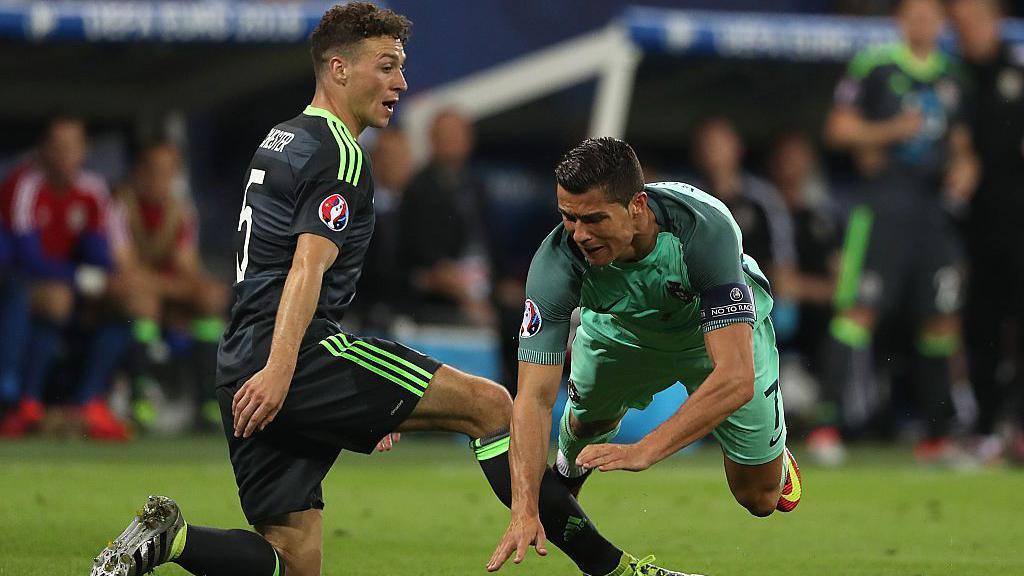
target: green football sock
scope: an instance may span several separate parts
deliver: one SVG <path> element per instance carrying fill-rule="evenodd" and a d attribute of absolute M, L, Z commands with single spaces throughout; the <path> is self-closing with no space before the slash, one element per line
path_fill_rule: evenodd
<path fill-rule="evenodd" d="M 589 445 L 609 442 L 616 436 L 620 428 L 618 424 L 612 430 L 596 436 L 585 438 L 579 438 L 572 431 L 570 424 L 570 407 L 568 403 L 560 421 L 558 439 L 558 452 L 556 458 L 556 465 L 558 472 L 565 476 L 572 478 L 583 475 L 586 471 L 575 464 L 576 459 L 582 450 Z"/>

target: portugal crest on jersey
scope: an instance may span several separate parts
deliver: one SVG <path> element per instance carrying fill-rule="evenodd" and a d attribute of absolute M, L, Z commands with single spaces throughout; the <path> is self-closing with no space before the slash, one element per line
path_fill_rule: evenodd
<path fill-rule="evenodd" d="M 531 299 L 526 299 L 525 306 L 520 333 L 520 338 L 529 338 L 535 335 L 540 331 L 542 323 L 541 315 L 538 307 Z"/>
<path fill-rule="evenodd" d="M 344 198 L 339 194 L 332 194 L 321 202 L 319 209 L 319 216 L 322 222 L 329 228 L 334 231 L 341 231 L 346 227 L 349 219 L 349 208 Z"/>

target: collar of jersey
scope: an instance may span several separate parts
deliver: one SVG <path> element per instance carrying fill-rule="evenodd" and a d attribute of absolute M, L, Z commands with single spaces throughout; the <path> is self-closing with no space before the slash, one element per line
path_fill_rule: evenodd
<path fill-rule="evenodd" d="M 912 77 L 920 81 L 927 82 L 932 80 L 939 76 L 943 71 L 945 67 L 945 60 L 937 48 L 932 51 L 924 61 L 917 59 L 913 54 L 907 44 L 901 42 L 894 51 L 893 57 L 896 64 L 906 73 Z"/>
<path fill-rule="evenodd" d="M 636 269 L 646 265 L 657 259 L 657 253 L 661 244 L 666 237 L 671 236 L 671 234 L 659 231 L 657 235 L 655 244 L 649 253 L 639 260 L 635 261 L 616 261 L 611 263 L 610 266 L 621 269 Z"/>
<path fill-rule="evenodd" d="M 351 134 L 344 122 L 337 118 L 334 114 L 327 110 L 309 105 L 303 110 L 303 114 L 312 116 L 321 117 L 339 125 L 344 129 L 346 135 L 351 136 Z"/>

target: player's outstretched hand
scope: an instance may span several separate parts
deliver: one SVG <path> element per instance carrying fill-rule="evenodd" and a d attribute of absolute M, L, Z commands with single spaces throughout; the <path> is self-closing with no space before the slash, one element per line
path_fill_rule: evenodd
<path fill-rule="evenodd" d="M 394 432 L 387 435 L 378 442 L 376 446 L 376 452 L 390 451 L 400 439 L 400 432 Z"/>
<path fill-rule="evenodd" d="M 514 552 L 512 560 L 515 564 L 519 564 L 524 558 L 529 547 L 533 544 L 538 555 L 543 556 L 547 555 L 545 531 L 537 514 L 523 519 L 514 517 L 487 565 L 487 571 L 492 572 L 498 571 Z"/>
<path fill-rule="evenodd" d="M 639 444 L 593 444 L 585 447 L 578 456 L 576 460 L 576 465 L 589 469 L 597 468 L 601 471 L 621 470 L 636 471 L 645 470 L 655 463 Z"/>
<path fill-rule="evenodd" d="M 234 436 L 247 438 L 255 432 L 264 428 L 274 419 L 281 408 L 289 388 L 292 375 L 289 371 L 276 369 L 269 365 L 245 382 L 234 395 L 232 402 Z"/>

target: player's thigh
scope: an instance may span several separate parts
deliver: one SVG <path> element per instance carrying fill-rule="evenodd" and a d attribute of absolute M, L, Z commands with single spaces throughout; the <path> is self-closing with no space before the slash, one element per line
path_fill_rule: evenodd
<path fill-rule="evenodd" d="M 313 509 L 279 515 L 255 526 L 256 530 L 273 546 L 284 560 L 285 568 L 282 573 L 292 576 L 319 576 L 321 572 L 323 532 L 323 515 L 321 510 Z"/>
<path fill-rule="evenodd" d="M 917 245 L 920 256 L 915 263 L 912 301 L 916 304 L 918 317 L 924 320 L 933 318 L 957 315 L 962 307 L 964 291 L 964 256 L 958 233 L 942 214 L 932 214 L 918 232 Z"/>
<path fill-rule="evenodd" d="M 837 285 L 836 304 L 842 310 L 858 310 L 862 315 L 860 324 L 870 328 L 879 316 L 889 312 L 903 290 L 912 254 L 911 244 L 905 241 L 906 215 L 901 211 L 886 206 L 878 202 L 869 202 L 855 208 L 850 217 L 844 241 Z"/>
<path fill-rule="evenodd" d="M 651 403 L 655 394 L 673 385 L 679 378 L 676 361 L 673 354 L 652 350 L 594 341 L 581 326 L 577 331 L 572 350 L 572 361 L 568 389 L 568 402 L 572 417 L 583 423 L 619 421 L 630 407 L 641 411 Z"/>
<path fill-rule="evenodd" d="M 770 318 L 766 318 L 754 331 L 755 388 L 753 398 L 717 426 L 713 432 L 727 458 L 733 462 L 746 466 L 757 466 L 775 460 L 785 449 L 787 430 L 784 415 L 784 407 L 779 377 L 779 359 Z"/>
<path fill-rule="evenodd" d="M 508 428 L 511 418 L 511 397 L 506 389 L 488 379 L 468 374 L 446 365 L 441 365 L 434 374 L 422 397 L 417 403 L 411 414 L 398 427 L 398 431 L 445 431 L 460 432 L 478 438 Z"/>
<path fill-rule="evenodd" d="M 314 438 L 310 428 L 295 426 L 277 419 L 263 430 L 247 438 L 236 437 L 233 433 L 231 402 L 237 386 L 222 386 L 217 389 L 217 397 L 220 407 L 230 460 L 235 477 L 241 509 L 250 525 L 259 526 L 288 513 L 325 508 L 321 484 L 340 453 L 339 447 Z M 304 383 L 301 379 L 293 383 L 293 387 L 302 388 Z"/>

